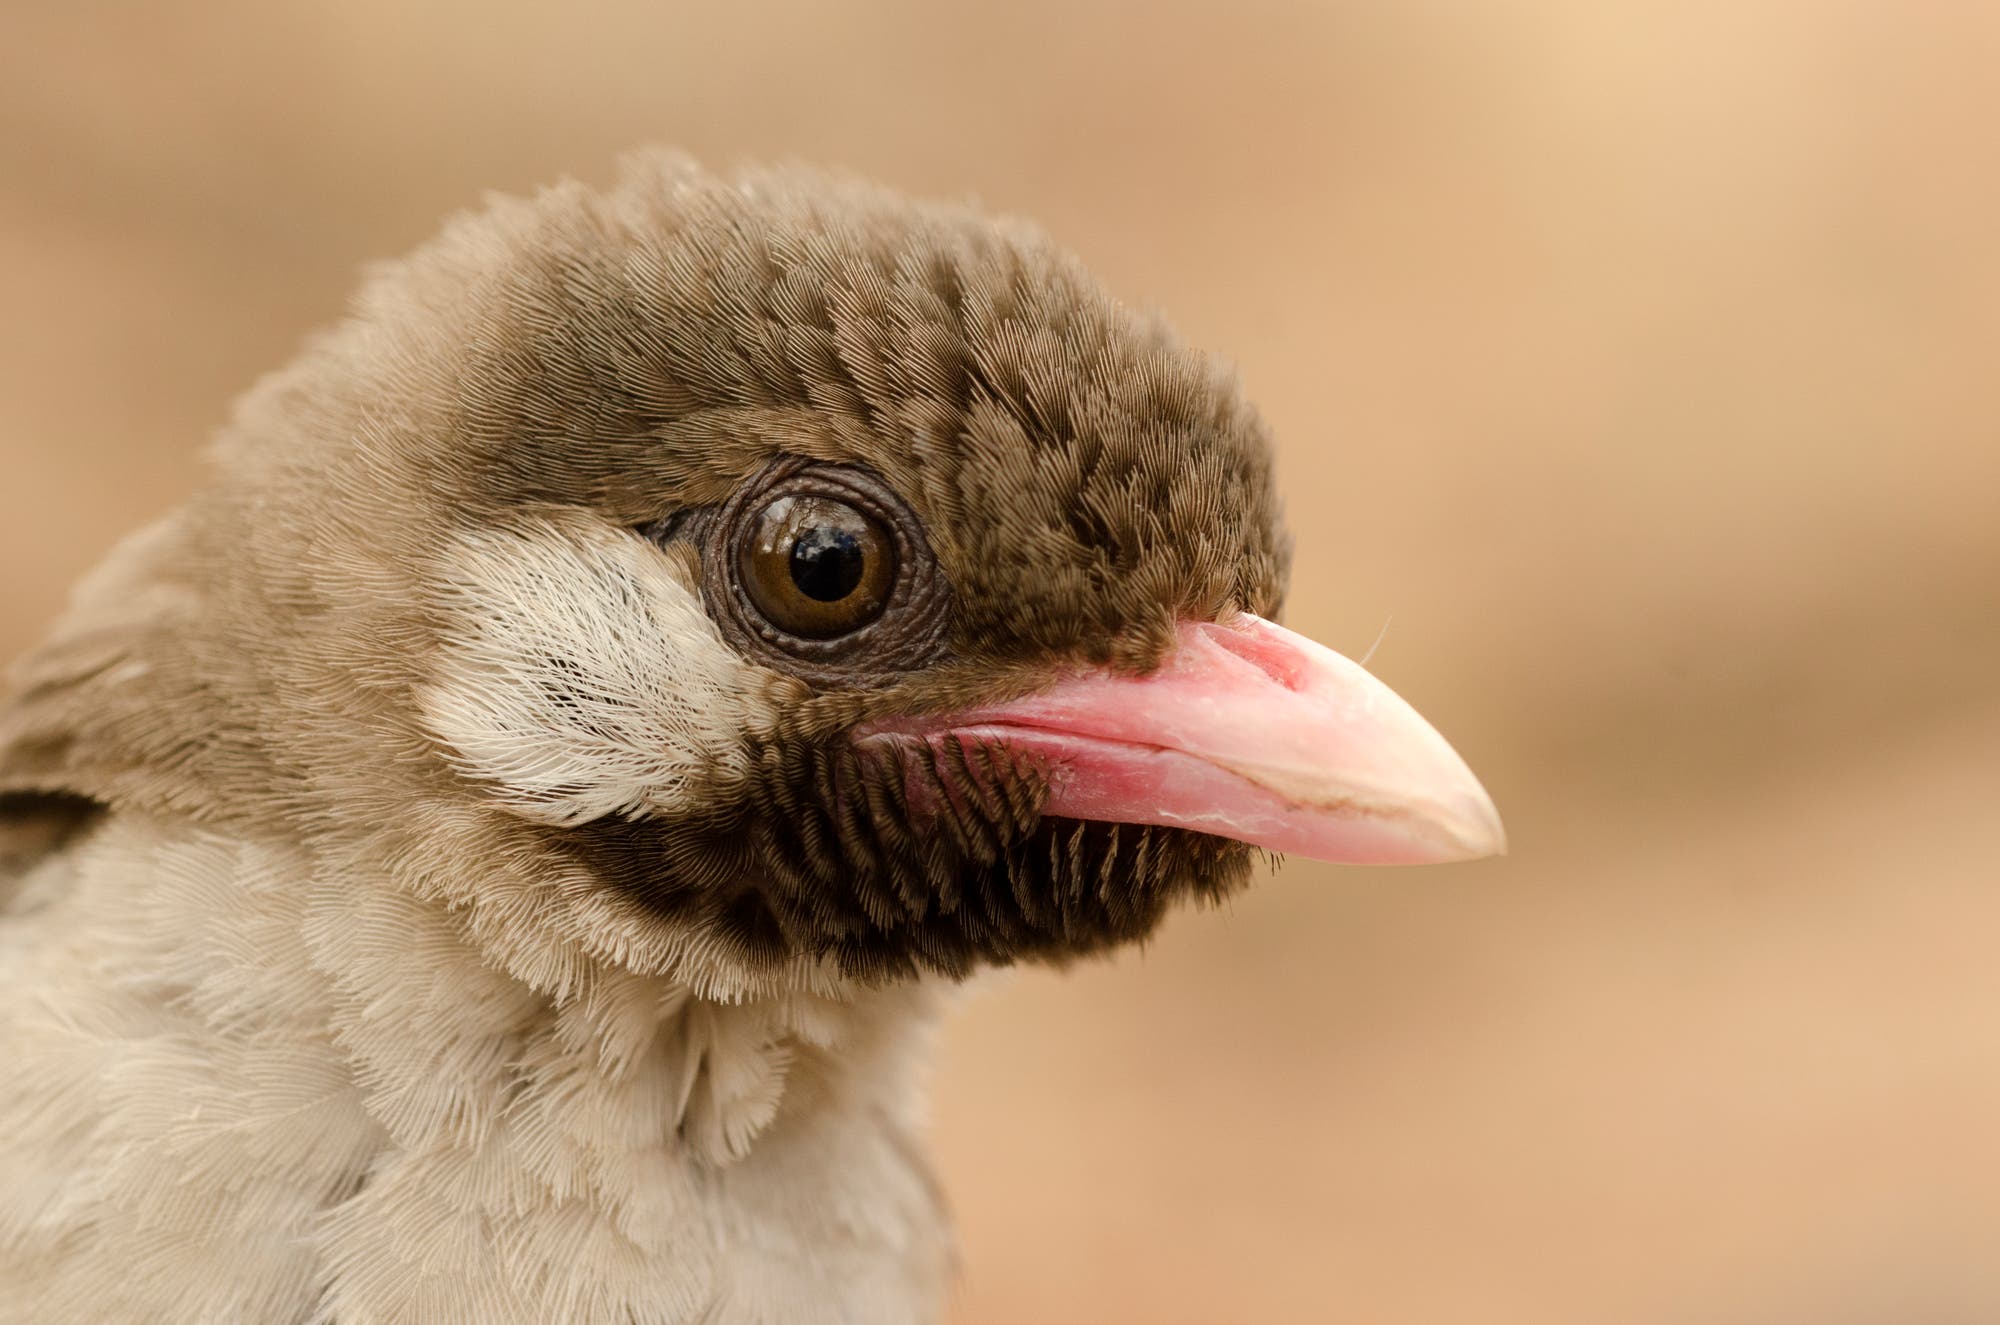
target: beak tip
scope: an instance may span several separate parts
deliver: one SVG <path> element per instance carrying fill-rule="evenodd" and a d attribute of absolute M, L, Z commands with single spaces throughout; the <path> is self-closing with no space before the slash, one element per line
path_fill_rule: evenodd
<path fill-rule="evenodd" d="M 1507 832 L 1496 807 L 1483 788 L 1467 798 L 1465 813 L 1453 826 L 1453 833 L 1465 853 L 1457 859 L 1467 861 L 1508 855 Z"/>
<path fill-rule="evenodd" d="M 1507 855 L 1509 847 L 1505 828 L 1493 801 L 1469 774 L 1464 785 L 1452 791 L 1410 795 L 1400 801 L 1400 809 L 1384 816 L 1383 823 L 1395 825 L 1407 853 L 1397 858 L 1402 863 L 1434 865 L 1462 863 Z"/>
<path fill-rule="evenodd" d="M 1505 832 L 1496 822 L 1490 834 L 1470 840 L 1465 844 L 1465 853 L 1460 859 L 1464 861 L 1471 861 L 1492 858 L 1503 858 L 1510 854 Z"/>

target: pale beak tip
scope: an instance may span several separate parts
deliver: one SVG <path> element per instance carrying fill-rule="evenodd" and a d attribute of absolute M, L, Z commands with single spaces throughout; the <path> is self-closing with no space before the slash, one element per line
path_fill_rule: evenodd
<path fill-rule="evenodd" d="M 1448 859 L 1454 861 L 1468 861 L 1508 855 L 1507 833 L 1496 806 L 1484 790 L 1476 785 L 1459 797 L 1452 809 L 1434 820 L 1436 827 L 1449 837 L 1458 851 Z"/>

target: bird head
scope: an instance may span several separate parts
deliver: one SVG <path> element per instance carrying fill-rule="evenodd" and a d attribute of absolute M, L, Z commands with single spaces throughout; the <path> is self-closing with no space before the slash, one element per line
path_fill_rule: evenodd
<path fill-rule="evenodd" d="M 545 984 L 583 959 L 676 973 L 714 994 L 900 977 L 1083 954 L 1146 935 L 1176 900 L 1220 898 L 1247 881 L 1260 849 L 1355 862 L 1443 861 L 1499 850 L 1500 825 L 1479 783 L 1431 727 L 1358 665 L 1277 625 L 1288 561 L 1265 428 L 1226 369 L 1112 297 L 1033 229 L 800 171 L 716 176 L 657 155 L 637 160 L 608 192 L 568 185 L 459 219 L 414 258 L 376 273 L 352 317 L 249 396 L 217 449 L 215 482 L 185 512 L 123 553 L 96 591 L 100 626 L 124 612 L 136 701 L 79 665 L 66 692 L 68 750 L 22 741 L 36 720 L 13 717 L 13 786 L 283 821 L 349 865 L 394 873 L 464 915 L 502 961 Z"/>

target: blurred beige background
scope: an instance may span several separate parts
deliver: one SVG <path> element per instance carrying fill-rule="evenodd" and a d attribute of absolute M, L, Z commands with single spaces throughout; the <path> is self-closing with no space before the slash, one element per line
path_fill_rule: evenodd
<path fill-rule="evenodd" d="M 1373 665 L 1455 739 L 1507 812 L 1512 858 L 1455 870 L 1370 873 L 1297 864 L 1223 913 L 1180 915 L 1146 951 L 1069 973 L 1002 976 L 971 997 L 943 1040 L 935 1132 L 967 1248 L 957 1322 L 1336 1322 L 1948 1325 L 2000 1317 L 2000 268 L 2000 7 L 1947 0 L 1361 0 L 1154 4 L 407 5 L 386 0 L 130 5 L 10 0 L 0 30 L 0 655 L 23 649 L 112 539 L 185 493 L 229 399 L 340 309 L 359 264 L 406 249 L 484 190 L 608 173 L 619 148 L 667 140 L 709 160 L 796 155 L 1039 218 L 1131 299 L 1167 308 L 1192 338 L 1232 355 L 1275 426 L 1300 551 L 1291 623 L 1356 654 L 1393 620 Z"/>

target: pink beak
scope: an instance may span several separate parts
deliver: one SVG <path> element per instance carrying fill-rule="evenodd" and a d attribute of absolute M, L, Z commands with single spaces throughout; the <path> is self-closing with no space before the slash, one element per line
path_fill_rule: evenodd
<path fill-rule="evenodd" d="M 1317 859 L 1356 864 L 1430 863 L 1474 859 L 1505 851 L 1504 829 L 1489 797 L 1459 755 L 1407 703 L 1356 663 L 1300 635 L 1253 615 L 1220 624 L 1183 622 L 1178 646 L 1156 671 L 1140 678 L 1091 673 L 1065 679 L 1037 695 L 918 724 L 886 723 L 867 730 L 918 732 L 934 742 L 956 739 L 969 746 L 997 741 L 1054 769 L 1050 816 L 1182 827 Z"/>

